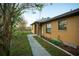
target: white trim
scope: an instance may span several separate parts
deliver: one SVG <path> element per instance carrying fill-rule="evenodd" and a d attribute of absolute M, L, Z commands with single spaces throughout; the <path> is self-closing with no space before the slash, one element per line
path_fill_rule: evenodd
<path fill-rule="evenodd" d="M 42 39 L 51 45 L 52 45 L 57 48 L 61 50 L 71 56 L 75 56 L 74 55 L 67 51 L 54 44 L 50 42 L 49 42 L 43 38 Z M 41 38 L 41 37 L 37 35 L 37 36 Z"/>

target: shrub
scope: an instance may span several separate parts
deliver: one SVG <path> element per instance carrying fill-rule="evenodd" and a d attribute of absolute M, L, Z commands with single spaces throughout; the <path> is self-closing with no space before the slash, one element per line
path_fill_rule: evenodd
<path fill-rule="evenodd" d="M 59 39 L 55 38 L 50 41 L 50 42 L 56 45 L 62 45 L 64 43 Z"/>

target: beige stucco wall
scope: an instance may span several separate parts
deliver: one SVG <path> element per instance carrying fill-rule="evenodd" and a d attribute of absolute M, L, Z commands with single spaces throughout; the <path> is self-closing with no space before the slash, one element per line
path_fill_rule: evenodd
<path fill-rule="evenodd" d="M 44 24 L 43 26 L 42 24 L 43 30 L 43 34 L 42 34 L 44 37 L 51 38 L 51 33 L 47 33 L 46 30 L 46 24 Z"/>
<path fill-rule="evenodd" d="M 75 16 L 71 17 L 64 18 L 67 19 L 68 23 L 67 24 L 67 30 L 58 30 L 58 21 L 57 20 L 55 21 L 50 22 L 52 25 L 52 32 L 50 33 L 46 33 L 46 30 L 45 31 L 43 35 L 46 37 L 51 38 L 60 38 L 60 40 L 63 40 L 61 41 L 66 42 L 74 45 L 78 45 L 79 47 L 79 16 Z M 46 29 L 46 24 L 42 25 L 45 26 L 44 28 Z"/>
<path fill-rule="evenodd" d="M 39 28 L 39 24 L 37 23 L 33 24 L 32 25 L 32 33 L 37 34 L 38 34 L 40 29 Z"/>
<path fill-rule="evenodd" d="M 39 25 L 40 24 L 36 23 L 36 34 L 39 34 Z"/>
<path fill-rule="evenodd" d="M 32 27 L 32 33 L 35 34 L 35 24 L 33 24 Z"/>
<path fill-rule="evenodd" d="M 77 41 L 78 45 L 79 45 L 79 15 L 76 22 L 78 23 L 76 23 L 77 25 L 77 39 L 78 37 Z"/>

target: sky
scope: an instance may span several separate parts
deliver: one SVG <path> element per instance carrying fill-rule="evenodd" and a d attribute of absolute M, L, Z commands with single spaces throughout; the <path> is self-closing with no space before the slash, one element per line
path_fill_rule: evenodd
<path fill-rule="evenodd" d="M 53 3 L 51 6 L 50 4 L 44 7 L 41 13 L 41 17 L 40 18 L 44 17 L 45 18 L 50 17 L 51 18 L 59 15 L 69 11 L 72 10 L 79 8 L 79 3 Z M 29 12 L 27 12 L 23 14 L 23 16 L 26 22 L 27 22 L 27 26 L 31 26 L 29 25 L 31 24 L 35 21 L 39 20 L 39 14 L 40 14 L 38 10 L 34 15 L 31 11 Z"/>

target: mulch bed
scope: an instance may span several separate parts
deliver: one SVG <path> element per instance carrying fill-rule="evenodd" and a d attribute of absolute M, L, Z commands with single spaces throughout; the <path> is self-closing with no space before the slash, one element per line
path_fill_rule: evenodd
<path fill-rule="evenodd" d="M 69 52 L 76 56 L 79 56 L 79 48 L 76 49 L 63 44 L 63 46 L 58 46 Z"/>
<path fill-rule="evenodd" d="M 79 47 L 76 49 L 68 46 L 64 44 L 60 45 L 62 46 L 58 46 L 65 50 L 76 56 L 79 56 Z M 50 38 L 48 38 L 41 36 L 42 37 L 50 42 Z"/>

